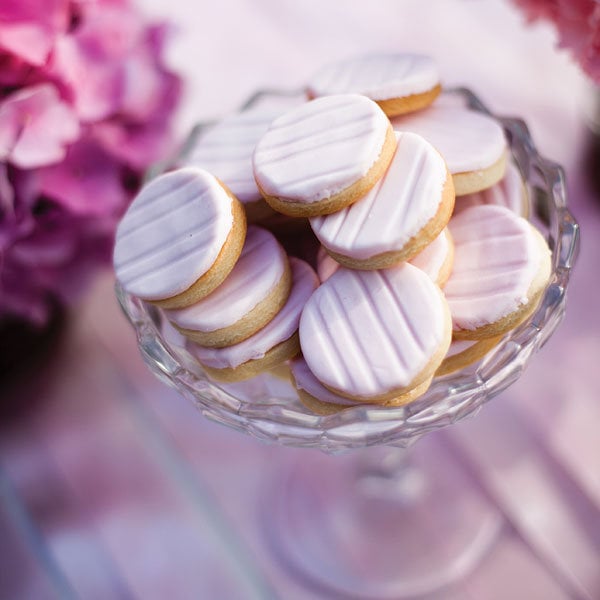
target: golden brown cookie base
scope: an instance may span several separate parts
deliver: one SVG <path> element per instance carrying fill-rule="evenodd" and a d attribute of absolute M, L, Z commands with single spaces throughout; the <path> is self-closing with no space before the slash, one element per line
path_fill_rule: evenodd
<path fill-rule="evenodd" d="M 499 343 L 503 336 L 500 336 L 474 341 L 473 345 L 459 353 L 445 358 L 436 372 L 434 376 L 444 376 L 457 371 L 470 365 L 484 357 L 487 353 Z"/>
<path fill-rule="evenodd" d="M 170 298 L 151 301 L 152 304 L 165 309 L 178 309 L 190 306 L 205 297 L 217 288 L 224 280 L 234 267 L 241 253 L 245 241 L 247 226 L 245 212 L 242 204 L 227 188 L 223 186 L 232 199 L 232 207 L 233 221 L 232 228 L 220 252 L 212 266 L 189 288 L 183 292 Z"/>
<path fill-rule="evenodd" d="M 402 249 L 395 251 L 384 252 L 365 259 L 359 259 L 343 255 L 328 249 L 324 244 L 325 249 L 329 255 L 342 265 L 353 269 L 366 270 L 384 269 L 409 260 L 415 256 L 427 246 L 441 233 L 448 223 L 453 212 L 455 197 L 452 177 L 448 171 L 442 191 L 441 201 L 437 212 L 418 233 L 408 240 Z"/>
<path fill-rule="evenodd" d="M 457 340 L 480 340 L 503 335 L 528 319 L 536 310 L 551 276 L 551 256 L 546 241 L 535 227 L 529 224 L 536 236 L 542 255 L 542 264 L 527 293 L 528 302 L 522 305 L 515 311 L 496 321 L 474 329 L 458 329 L 453 331 L 453 337 Z"/>
<path fill-rule="evenodd" d="M 391 123 L 387 130 L 383 146 L 378 158 L 368 171 L 365 176 L 346 188 L 328 198 L 310 203 L 305 203 L 269 195 L 265 193 L 257 182 L 258 187 L 268 204 L 276 211 L 292 217 L 311 217 L 330 214 L 352 204 L 365 196 L 372 187 L 379 181 L 386 171 L 394 155 L 397 143 Z"/>
<path fill-rule="evenodd" d="M 172 322 L 174 327 L 190 340 L 202 346 L 208 347 L 219 348 L 234 345 L 243 341 L 257 332 L 269 323 L 283 307 L 287 301 L 292 287 L 292 277 L 287 256 L 281 251 L 285 264 L 285 269 L 280 279 L 272 289 L 267 297 L 262 300 L 237 322 L 227 327 L 212 331 L 206 332 L 181 328 Z"/>
<path fill-rule="evenodd" d="M 224 382 L 235 382 L 249 379 L 265 371 L 273 368 L 289 359 L 294 358 L 300 351 L 299 336 L 297 330 L 291 337 L 270 349 L 262 358 L 258 359 L 250 360 L 234 368 L 228 368 L 218 369 L 202 365 L 206 373 L 214 380 Z"/>
<path fill-rule="evenodd" d="M 350 405 L 344 405 L 326 402 L 319 400 L 304 390 L 297 388 L 298 396 L 302 404 L 312 412 L 321 416 L 327 416 L 336 414 L 345 409 L 352 408 L 359 406 L 373 406 L 374 403 Z M 411 390 L 393 399 L 380 404 L 384 407 L 397 407 L 405 405 L 415 400 L 424 394 L 429 388 L 433 378 L 431 377 Z"/>
<path fill-rule="evenodd" d="M 438 84 L 432 89 L 422 93 L 413 94 L 408 96 L 375 101 L 382 109 L 388 117 L 395 117 L 417 111 L 427 107 L 438 97 L 442 90 L 441 85 Z"/>
<path fill-rule="evenodd" d="M 506 170 L 507 158 L 506 151 L 496 162 L 489 167 L 483 169 L 453 174 L 456 197 L 481 191 L 490 188 L 501 180 L 504 176 Z"/>

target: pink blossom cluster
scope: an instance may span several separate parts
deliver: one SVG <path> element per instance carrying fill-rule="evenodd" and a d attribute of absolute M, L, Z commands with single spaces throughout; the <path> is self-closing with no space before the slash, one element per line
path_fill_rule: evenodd
<path fill-rule="evenodd" d="M 553 23 L 558 31 L 560 47 L 568 49 L 581 66 L 584 71 L 597 82 L 600 82 L 600 0 L 512 0 L 524 10 L 530 20 L 544 19 Z"/>
<path fill-rule="evenodd" d="M 115 225 L 138 187 L 145 168 L 173 150 L 170 118 L 181 94 L 181 81 L 165 67 L 162 57 L 167 31 L 165 24 L 147 25 L 129 0 L 1 0 L 0 5 L 0 320 L 17 317 L 42 326 L 54 306 L 74 302 L 99 265 L 110 262 Z"/>

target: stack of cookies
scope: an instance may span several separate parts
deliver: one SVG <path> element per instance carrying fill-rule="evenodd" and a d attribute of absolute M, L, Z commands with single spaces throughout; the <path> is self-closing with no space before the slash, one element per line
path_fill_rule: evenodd
<path fill-rule="evenodd" d="M 495 120 L 451 102 L 442 93 L 436 66 L 430 57 L 411 55 L 368 56 L 328 66 L 316 75 L 307 87 L 309 100 L 285 112 L 253 110 L 222 121 L 198 139 L 186 164 L 150 182 L 135 199 L 118 227 L 114 255 L 115 274 L 126 291 L 160 307 L 169 321 L 188 338 L 188 348 L 212 379 L 238 382 L 287 361 L 301 400 L 315 413 L 330 414 L 353 404 L 372 403 L 398 406 L 426 392 L 434 376 L 446 375 L 479 359 L 509 331 L 532 314 L 550 277 L 550 253 L 544 238 L 525 218 L 528 202 L 520 173 L 509 160 L 504 132 Z M 297 228 L 295 233 L 320 246 L 317 253 L 289 257 L 282 244 L 293 223 L 309 223 L 311 228 Z"/>

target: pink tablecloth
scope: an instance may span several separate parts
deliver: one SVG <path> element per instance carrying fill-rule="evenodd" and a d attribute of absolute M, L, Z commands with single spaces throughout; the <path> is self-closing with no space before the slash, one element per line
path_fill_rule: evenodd
<path fill-rule="evenodd" d="M 583 166 L 586 133 L 582 117 L 587 88 L 576 67 L 554 45 L 551 29 L 526 27 L 520 14 L 501 0 L 384 0 L 367 3 L 314 0 L 227 0 L 212 2 L 140 1 L 153 14 L 170 18 L 178 28 L 170 53 L 171 64 L 186 77 L 188 89 L 178 126 L 183 133 L 196 121 L 231 111 L 258 87 L 298 87 L 323 61 L 373 50 L 415 50 L 436 56 L 446 83 L 471 86 L 495 111 L 525 117 L 541 150 L 567 167 L 572 209 L 582 223 L 582 251 L 572 286 L 566 320 L 518 383 L 470 420 L 431 436 L 457 464 L 471 473 L 485 498 L 502 518 L 499 538 L 483 562 L 450 587 L 432 594 L 428 598 L 600 598 L 600 413 L 599 324 L 600 198 L 588 187 Z M 141 363 L 132 333 L 115 304 L 110 274 L 100 279 L 79 311 L 74 313 L 60 345 L 32 378 L 3 394 L 2 402 L 25 407 L 0 423 L 0 596 L 4 598 L 313 598 L 271 558 L 256 520 L 257 507 L 276 462 L 300 459 L 303 451 L 269 446 L 205 421 L 193 407 L 153 378 Z"/>

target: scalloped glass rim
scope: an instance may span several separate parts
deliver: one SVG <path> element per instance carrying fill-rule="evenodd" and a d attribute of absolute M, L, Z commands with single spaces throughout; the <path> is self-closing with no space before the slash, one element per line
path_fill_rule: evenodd
<path fill-rule="evenodd" d="M 530 205 L 530 218 L 544 234 L 552 251 L 553 271 L 551 280 L 535 313 L 523 324 L 508 334 L 481 361 L 462 371 L 435 379 L 425 395 L 403 407 L 360 406 L 348 408 L 330 416 L 316 416 L 288 396 L 262 392 L 249 400 L 226 390 L 227 386 L 211 381 L 187 352 L 170 339 L 157 309 L 125 293 L 117 284 L 116 293 L 124 312 L 136 331 L 139 348 L 146 363 L 157 376 L 193 401 L 202 414 L 213 420 L 265 440 L 293 446 L 318 448 L 330 452 L 381 444 L 407 446 L 425 433 L 447 425 L 474 413 L 485 403 L 517 380 L 533 355 L 551 336 L 564 315 L 568 282 L 579 248 L 579 227 L 566 206 L 566 193 L 563 168 L 540 155 L 523 120 L 495 115 L 467 88 L 456 88 L 445 93 L 455 94 L 470 107 L 494 117 L 505 129 L 513 157 L 527 183 Z M 266 98 L 298 95 L 302 92 L 268 90 L 255 93 L 244 105 L 244 110 Z M 194 127 L 181 154 L 184 155 L 199 132 L 207 123 Z"/>

